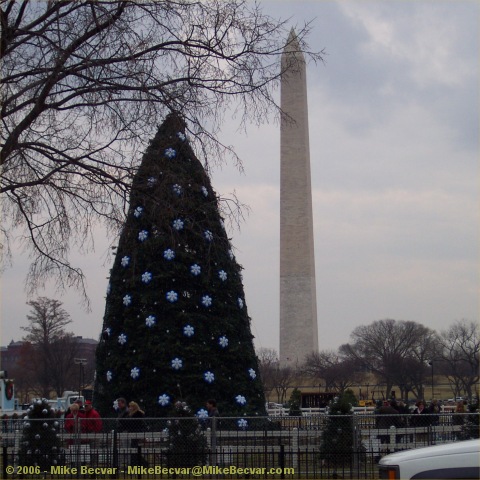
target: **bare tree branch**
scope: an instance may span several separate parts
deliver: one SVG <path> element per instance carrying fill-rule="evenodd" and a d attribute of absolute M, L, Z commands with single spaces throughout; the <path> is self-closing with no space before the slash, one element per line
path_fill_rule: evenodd
<path fill-rule="evenodd" d="M 272 113 L 281 114 L 274 93 L 282 74 L 279 59 L 290 26 L 263 14 L 258 5 L 241 0 L 171 1 L 92 0 L 39 2 L 0 0 L 2 74 L 1 79 L 1 180 L 2 216 L 10 222 L 2 230 L 1 254 L 8 258 L 14 232 L 20 231 L 20 239 L 33 257 L 29 277 L 30 290 L 34 291 L 47 278 L 55 277 L 59 289 L 75 285 L 85 294 L 82 269 L 70 264 L 69 254 L 72 248 L 92 248 L 92 231 L 100 221 L 115 231 L 124 219 L 128 194 L 142 151 L 167 113 L 177 111 L 186 119 L 190 138 L 206 166 L 231 158 L 241 169 L 241 162 L 231 147 L 222 144 L 218 137 L 225 114 L 232 109 L 241 128 L 251 122 L 261 125 Z M 321 60 L 321 53 L 309 52 L 305 40 L 310 28 L 308 24 L 296 30 L 301 49 L 314 61 Z"/>

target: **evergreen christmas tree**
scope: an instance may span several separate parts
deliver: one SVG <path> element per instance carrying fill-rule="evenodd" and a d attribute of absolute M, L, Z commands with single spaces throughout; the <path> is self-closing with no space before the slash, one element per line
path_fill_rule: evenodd
<path fill-rule="evenodd" d="M 302 416 L 301 405 L 301 392 L 299 389 L 295 388 L 292 392 L 288 403 L 289 407 L 289 416 Z"/>
<path fill-rule="evenodd" d="M 23 423 L 23 429 L 20 450 L 20 454 L 19 465 L 26 466 L 39 466 L 41 471 L 45 470 L 49 471 L 51 466 L 61 466 L 65 464 L 65 457 L 61 442 L 60 433 L 61 425 L 57 418 L 55 413 L 45 399 L 41 400 L 39 399 L 30 406 L 28 410 L 28 414 Z"/>
<path fill-rule="evenodd" d="M 102 339 L 97 350 L 97 363 L 95 401 L 103 416 L 112 411 L 112 403 L 117 396 L 137 401 L 143 406 L 147 417 L 175 416 L 174 404 L 178 400 L 186 401 L 198 416 L 203 416 L 206 399 L 215 398 L 222 416 L 264 415 L 265 401 L 259 376 L 245 300 L 240 267 L 236 261 L 219 211 L 217 199 L 204 168 L 196 157 L 185 135 L 185 123 L 177 116 L 171 113 L 161 126 L 146 152 L 133 182 L 128 216 L 121 235 L 107 293 Z"/>
<path fill-rule="evenodd" d="M 191 467 L 197 465 L 202 465 L 206 463 L 208 447 L 206 439 L 198 419 L 194 418 L 189 406 L 185 402 L 177 401 L 174 406 L 176 419 L 169 422 L 168 426 L 169 440 L 169 447 L 167 451 L 167 461 L 168 467 Z"/>
<path fill-rule="evenodd" d="M 323 435 L 322 442 L 320 449 L 320 456 L 322 460 L 327 466 L 346 465 L 353 462 L 354 452 L 354 436 L 353 420 L 351 414 L 351 410 L 352 406 L 350 402 L 351 396 L 345 393 L 340 396 L 335 398 L 329 406 L 327 422 Z"/>

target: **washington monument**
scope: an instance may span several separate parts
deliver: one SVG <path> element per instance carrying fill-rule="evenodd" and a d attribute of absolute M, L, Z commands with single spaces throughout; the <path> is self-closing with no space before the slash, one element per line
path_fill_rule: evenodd
<path fill-rule="evenodd" d="M 295 33 L 292 29 L 282 55 L 282 72 L 281 85 L 281 107 L 283 112 L 281 126 L 280 233 L 280 365 L 294 367 L 301 363 L 306 355 L 314 351 L 318 351 L 318 337 L 313 227 L 309 142 L 306 73 L 306 63 Z"/>

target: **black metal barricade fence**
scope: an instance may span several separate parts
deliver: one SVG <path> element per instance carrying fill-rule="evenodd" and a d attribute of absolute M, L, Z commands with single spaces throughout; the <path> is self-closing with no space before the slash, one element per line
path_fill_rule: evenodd
<path fill-rule="evenodd" d="M 61 418 L 41 420 L 31 419 L 3 420 L 1 466 L 2 478 L 179 478 L 284 478 L 288 479 L 311 478 L 377 478 L 377 462 L 383 455 L 396 451 L 478 437 L 478 414 L 450 414 L 435 415 L 385 415 L 361 414 L 346 416 L 324 414 L 300 417 L 225 418 L 199 419 L 195 418 L 161 419 L 102 419 L 102 431 L 95 433 L 86 433 L 86 423 L 82 419 L 69 426 L 71 433 L 65 431 L 65 420 Z"/>

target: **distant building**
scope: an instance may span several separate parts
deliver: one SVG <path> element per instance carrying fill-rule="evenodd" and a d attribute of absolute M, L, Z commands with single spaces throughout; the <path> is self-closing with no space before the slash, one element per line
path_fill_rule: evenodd
<path fill-rule="evenodd" d="M 35 361 L 32 356 L 33 351 L 28 341 L 12 341 L 6 346 L 0 346 L 0 370 L 5 372 L 5 376 L 14 380 L 16 393 L 21 403 L 28 402 L 32 395 L 32 388 L 34 384 L 31 376 L 29 380 L 28 372 L 24 372 L 22 365 L 28 364 L 31 356 L 33 361 Z M 74 390 L 78 390 L 79 386 L 89 387 L 93 381 L 95 369 L 95 354 L 98 341 L 93 338 L 74 337 L 77 346 L 73 363 L 78 365 L 78 369 L 75 365 L 70 374 L 70 379 L 68 387 Z"/>

